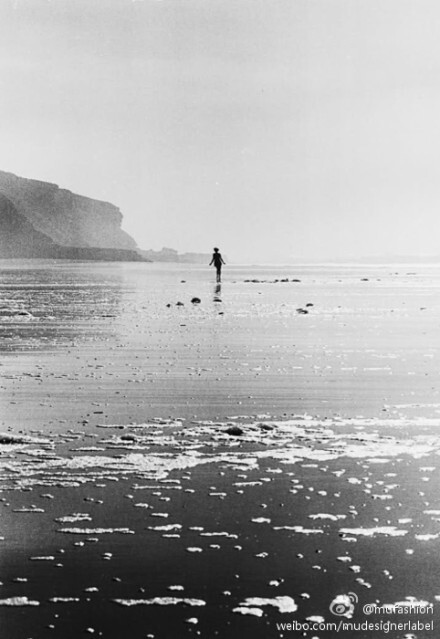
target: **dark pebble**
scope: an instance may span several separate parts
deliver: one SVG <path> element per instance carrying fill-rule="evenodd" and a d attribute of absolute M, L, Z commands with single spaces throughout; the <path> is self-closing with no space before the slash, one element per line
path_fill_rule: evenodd
<path fill-rule="evenodd" d="M 226 433 L 233 436 L 239 436 L 243 435 L 244 431 L 239 427 L 235 425 L 232 426 L 226 429 Z"/>

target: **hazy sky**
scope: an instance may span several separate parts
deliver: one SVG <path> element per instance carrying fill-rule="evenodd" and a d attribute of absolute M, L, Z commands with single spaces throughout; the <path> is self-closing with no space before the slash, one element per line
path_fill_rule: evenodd
<path fill-rule="evenodd" d="M 113 202 L 124 214 L 124 226 L 143 248 L 173 247 L 181 251 L 210 251 L 215 244 L 234 261 L 386 254 L 440 254 L 440 2 L 434 0 L 0 0 L 0 169 L 52 182 L 76 192 Z"/>

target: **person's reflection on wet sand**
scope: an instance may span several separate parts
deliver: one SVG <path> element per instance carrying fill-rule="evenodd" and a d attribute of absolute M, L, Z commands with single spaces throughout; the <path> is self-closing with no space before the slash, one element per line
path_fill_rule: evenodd
<path fill-rule="evenodd" d="M 216 302 L 222 302 L 220 295 L 221 295 L 221 284 L 219 283 L 215 286 L 214 290 L 213 301 Z"/>

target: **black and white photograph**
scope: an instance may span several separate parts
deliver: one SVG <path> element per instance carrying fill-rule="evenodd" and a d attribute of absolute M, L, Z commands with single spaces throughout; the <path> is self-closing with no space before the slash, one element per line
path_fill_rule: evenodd
<path fill-rule="evenodd" d="M 440 636 L 440 5 L 437 0 L 0 0 L 0 639 L 434 639 Z"/>

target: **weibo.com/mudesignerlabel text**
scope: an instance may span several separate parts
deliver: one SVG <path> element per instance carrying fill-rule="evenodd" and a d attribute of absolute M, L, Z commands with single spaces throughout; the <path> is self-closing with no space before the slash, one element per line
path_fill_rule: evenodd
<path fill-rule="evenodd" d="M 420 620 L 414 621 L 397 622 L 380 620 L 375 622 L 371 621 L 356 622 L 339 620 L 339 623 L 329 622 L 299 622 L 294 620 L 291 622 L 277 623 L 276 626 L 279 632 L 285 631 L 302 632 L 312 631 L 313 632 L 319 631 L 346 632 L 369 631 L 379 631 L 385 634 L 398 631 L 413 632 L 430 631 L 434 631 L 434 621 L 425 622 Z"/>

